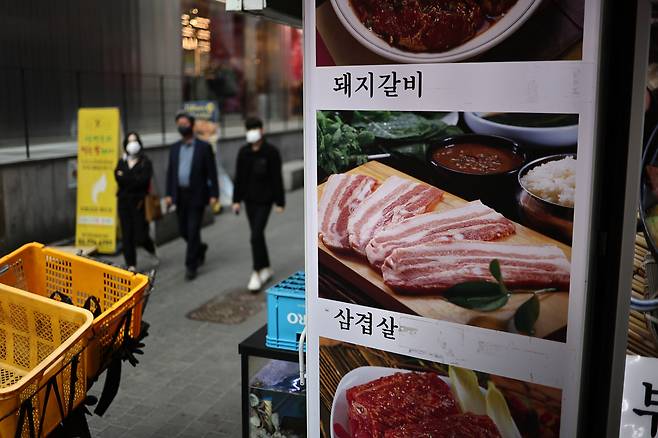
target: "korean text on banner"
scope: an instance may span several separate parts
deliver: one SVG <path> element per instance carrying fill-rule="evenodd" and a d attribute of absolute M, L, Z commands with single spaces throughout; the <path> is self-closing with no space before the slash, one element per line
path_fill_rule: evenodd
<path fill-rule="evenodd" d="M 116 183 L 113 172 L 120 154 L 120 117 L 118 108 L 83 108 L 78 111 L 78 173 L 76 227 L 76 246 L 95 246 L 100 253 L 113 253 L 116 247 L 117 223 Z"/>

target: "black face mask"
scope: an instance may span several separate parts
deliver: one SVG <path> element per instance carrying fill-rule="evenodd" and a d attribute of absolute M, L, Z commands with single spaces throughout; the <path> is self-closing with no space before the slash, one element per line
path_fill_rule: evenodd
<path fill-rule="evenodd" d="M 191 135 L 193 132 L 193 128 L 190 126 L 178 126 L 178 131 L 183 137 L 187 137 Z"/>

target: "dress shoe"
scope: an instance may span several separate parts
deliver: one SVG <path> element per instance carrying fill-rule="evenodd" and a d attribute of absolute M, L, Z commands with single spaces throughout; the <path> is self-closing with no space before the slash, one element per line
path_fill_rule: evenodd
<path fill-rule="evenodd" d="M 191 280 L 195 279 L 197 275 L 197 271 L 196 270 L 188 269 L 186 270 L 185 279 L 187 280 Z"/>
<path fill-rule="evenodd" d="M 204 243 L 202 243 L 199 258 L 199 264 L 201 265 L 205 263 L 205 259 L 206 253 L 208 249 L 208 245 Z"/>

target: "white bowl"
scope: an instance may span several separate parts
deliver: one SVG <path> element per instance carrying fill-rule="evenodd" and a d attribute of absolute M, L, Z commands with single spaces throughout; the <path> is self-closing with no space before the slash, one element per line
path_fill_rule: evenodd
<path fill-rule="evenodd" d="M 366 27 L 360 20 L 350 5 L 350 0 L 331 0 L 332 5 L 340 21 L 352 36 L 364 46 L 370 50 L 388 59 L 399 62 L 409 63 L 453 62 L 473 57 L 495 46 L 508 37 L 530 17 L 541 2 L 541 0 L 518 0 L 494 25 L 462 44 L 447 51 L 441 52 L 421 53 L 411 52 L 392 46 Z"/>
<path fill-rule="evenodd" d="M 551 147 L 563 147 L 577 145 L 578 129 L 578 124 L 574 125 L 554 127 L 525 127 L 502 124 L 482 118 L 482 112 L 464 112 L 464 121 L 472 131 L 478 134 L 496 135 L 513 139 L 522 143 L 522 147 L 527 146 L 531 148 L 534 146 Z"/>
<path fill-rule="evenodd" d="M 364 366 L 355 369 L 345 374 L 339 383 L 333 399 L 330 420 L 331 438 L 343 438 L 336 435 L 334 431 L 334 425 L 338 424 L 349 434 L 348 403 L 346 397 L 346 393 L 348 389 L 358 385 L 362 385 L 382 377 L 390 376 L 396 373 L 408 373 L 413 371 L 402 369 L 371 366 Z M 438 377 L 444 381 L 452 390 L 452 386 L 448 377 L 438 375 Z M 480 388 L 481 392 L 486 396 L 486 389 Z"/>

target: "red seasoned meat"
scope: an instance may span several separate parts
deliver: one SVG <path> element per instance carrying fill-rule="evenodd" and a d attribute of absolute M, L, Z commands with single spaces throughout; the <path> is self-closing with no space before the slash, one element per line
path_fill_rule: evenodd
<path fill-rule="evenodd" d="M 480 0 L 479 3 L 481 7 L 484 14 L 489 17 L 496 17 L 501 15 L 507 12 L 518 0 Z"/>
<path fill-rule="evenodd" d="M 442 419 L 433 418 L 416 423 L 412 423 L 401 426 L 395 429 L 389 429 L 383 437 L 388 438 L 497 438 L 501 436 L 494 422 L 487 416 L 468 413 L 450 416 Z"/>
<path fill-rule="evenodd" d="M 478 3 L 474 0 L 351 0 L 352 7 L 362 23 L 390 44 L 414 52 L 440 52 L 449 50 L 472 38 L 484 22 L 484 16 Z"/>
<path fill-rule="evenodd" d="M 448 385 L 442 381 L 436 373 L 417 373 L 399 373 L 378 379 L 368 383 L 351 388 L 347 391 L 348 411 L 350 430 L 352 438 L 384 438 L 386 430 L 432 418 L 439 419 L 459 413 L 458 405 Z"/>

